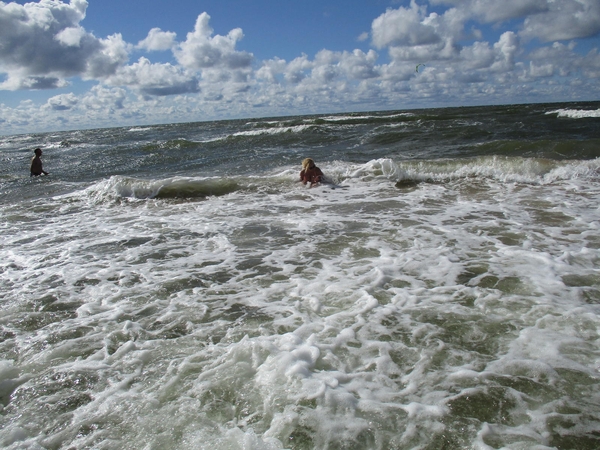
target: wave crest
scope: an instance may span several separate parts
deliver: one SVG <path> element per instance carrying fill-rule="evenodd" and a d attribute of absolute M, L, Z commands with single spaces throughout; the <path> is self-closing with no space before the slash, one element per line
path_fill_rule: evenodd
<path fill-rule="evenodd" d="M 411 181 L 422 182 L 426 181 L 443 182 L 468 178 L 480 178 L 493 179 L 505 182 L 513 182 L 535 184 L 548 184 L 562 180 L 596 178 L 600 175 L 600 159 L 584 161 L 559 161 L 537 158 L 487 156 L 470 159 L 414 161 L 397 162 L 388 158 L 373 160 L 351 174 L 351 178 L 360 177 L 368 175 L 383 176 L 393 181 Z"/>
<path fill-rule="evenodd" d="M 548 114 L 557 114 L 557 117 L 563 117 L 576 119 L 587 118 L 600 118 L 600 109 L 594 110 L 565 109 L 560 109 L 552 111 L 545 113 Z"/>
<path fill-rule="evenodd" d="M 213 196 L 226 195 L 239 189 L 238 183 L 233 180 L 225 178 L 209 178 L 203 179 L 197 178 L 177 177 L 160 180 L 142 180 L 129 177 L 113 176 L 107 180 L 98 183 L 86 189 L 87 195 L 97 200 L 103 200 L 109 198 L 151 199 L 155 198 L 166 199 L 198 199 Z"/>

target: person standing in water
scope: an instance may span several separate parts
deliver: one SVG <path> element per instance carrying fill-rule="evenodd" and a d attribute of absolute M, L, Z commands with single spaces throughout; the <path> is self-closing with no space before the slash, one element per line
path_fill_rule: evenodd
<path fill-rule="evenodd" d="M 307 158 L 302 161 L 302 170 L 300 174 L 300 180 L 303 184 L 310 183 L 309 187 L 313 187 L 313 186 L 322 182 L 324 176 L 321 170 L 315 165 L 314 161 L 310 158 Z"/>
<path fill-rule="evenodd" d="M 30 176 L 48 175 L 48 172 L 44 171 L 42 162 L 41 158 L 42 154 L 42 151 L 39 147 L 34 150 L 35 155 L 32 159 L 30 169 Z"/>

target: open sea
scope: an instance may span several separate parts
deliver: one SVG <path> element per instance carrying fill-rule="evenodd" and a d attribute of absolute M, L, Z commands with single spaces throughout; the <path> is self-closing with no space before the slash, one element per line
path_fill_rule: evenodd
<path fill-rule="evenodd" d="M 222 121 L 0 136 L 0 447 L 6 449 L 233 449 L 428 449 L 557 449 L 598 450 L 600 441 L 600 102 L 432 109 Z M 312 157 L 330 182 L 310 189 L 297 181 L 304 157 Z M 29 165 L 35 147 L 42 147 L 46 176 L 29 178 Z"/>

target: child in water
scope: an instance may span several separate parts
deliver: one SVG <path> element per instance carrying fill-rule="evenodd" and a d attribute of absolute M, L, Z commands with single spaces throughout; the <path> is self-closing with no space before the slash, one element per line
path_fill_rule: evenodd
<path fill-rule="evenodd" d="M 35 156 L 32 159 L 30 169 L 30 176 L 38 176 L 42 174 L 48 175 L 48 172 L 44 171 L 41 158 L 42 154 L 42 150 L 40 148 L 36 148 L 34 151 Z"/>
<path fill-rule="evenodd" d="M 310 158 L 307 158 L 302 161 L 302 170 L 300 174 L 300 180 L 303 184 L 310 183 L 309 187 L 313 187 L 313 186 L 322 182 L 324 176 L 321 170 L 315 165 L 314 161 Z"/>

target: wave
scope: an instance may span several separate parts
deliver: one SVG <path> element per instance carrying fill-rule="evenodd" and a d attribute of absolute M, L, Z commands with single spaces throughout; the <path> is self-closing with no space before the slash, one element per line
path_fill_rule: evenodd
<path fill-rule="evenodd" d="M 144 180 L 122 176 L 112 176 L 112 177 L 87 188 L 84 193 L 88 197 L 101 202 L 107 200 L 121 198 L 144 199 L 200 199 L 212 196 L 221 196 L 240 190 L 240 185 L 234 180 L 226 178 L 203 178 L 176 177 L 159 180 Z"/>
<path fill-rule="evenodd" d="M 396 161 L 390 158 L 375 159 L 360 165 L 342 161 L 333 162 L 322 168 L 329 183 L 336 184 L 351 184 L 356 185 L 355 181 L 370 183 L 391 182 L 401 186 L 410 186 L 420 183 L 442 183 L 489 179 L 505 182 L 545 185 L 567 180 L 584 179 L 592 179 L 597 180 L 600 176 L 600 159 L 580 161 L 557 161 L 548 159 L 493 156 L 460 159 L 408 161 Z M 72 195 L 82 196 L 97 203 L 111 202 L 123 199 L 146 200 L 152 199 L 175 200 L 198 200 L 216 196 L 221 196 L 240 191 L 251 192 L 255 191 L 278 193 L 292 190 L 297 188 L 295 169 L 285 168 L 276 173 L 253 177 L 223 177 L 203 178 L 178 176 L 162 179 L 146 180 L 118 175 L 108 178 Z"/>
<path fill-rule="evenodd" d="M 600 109 L 594 110 L 565 109 L 557 109 L 559 110 L 550 111 L 546 113 L 548 115 L 553 114 L 557 114 L 557 117 L 563 117 L 576 119 L 587 118 L 600 118 Z"/>
<path fill-rule="evenodd" d="M 373 114 L 351 114 L 311 117 L 302 117 L 286 119 L 275 121 L 263 121 L 245 124 L 251 129 L 239 131 L 223 137 L 217 140 L 263 137 L 297 139 L 302 138 L 309 139 L 319 136 L 325 139 L 321 144 L 332 139 L 336 140 L 336 136 L 341 139 L 346 135 L 337 135 L 340 130 L 363 125 L 371 125 L 375 124 L 402 126 L 408 122 L 413 122 L 419 118 L 414 113 L 402 112 L 401 113 Z M 280 144 L 286 144 L 282 140 Z"/>
<path fill-rule="evenodd" d="M 129 132 L 142 132 L 152 130 L 152 127 L 133 127 L 127 130 Z"/>
<path fill-rule="evenodd" d="M 371 176 L 382 176 L 394 182 L 445 182 L 464 179 L 492 179 L 504 182 L 511 182 L 533 184 L 549 184 L 565 180 L 584 179 L 597 179 L 600 175 L 600 159 L 581 161 L 557 161 L 549 159 L 491 156 L 466 159 L 411 161 L 398 162 L 387 158 L 373 160 L 348 174 L 348 178 L 359 178 Z"/>
<path fill-rule="evenodd" d="M 202 144 L 199 142 L 195 141 L 179 138 L 181 139 L 173 139 L 160 142 L 154 142 L 148 143 L 140 147 L 140 151 L 151 152 L 161 150 L 167 150 L 186 149 L 195 148 Z"/>
<path fill-rule="evenodd" d="M 320 120 L 330 122 L 340 122 L 359 121 L 382 120 L 398 119 L 401 118 L 403 119 L 408 118 L 415 117 L 414 113 L 405 112 L 401 113 L 397 113 L 382 115 L 384 114 L 376 115 L 365 115 L 361 114 L 353 115 L 349 115 L 329 116 L 321 117 Z"/>
<path fill-rule="evenodd" d="M 300 133 L 312 128 L 312 125 L 297 125 L 295 126 L 264 128 L 237 132 L 231 135 L 235 137 L 242 136 L 248 136 L 271 135 L 275 135 L 287 133 Z"/>
<path fill-rule="evenodd" d="M 252 131 L 245 131 L 234 134 L 237 136 L 241 135 L 245 136 L 263 134 L 278 134 L 288 132 L 301 132 L 324 126 L 357 125 L 365 125 L 381 123 L 388 123 L 414 121 L 418 116 L 411 112 L 389 112 L 385 113 L 348 113 L 336 115 L 318 116 L 303 116 L 287 118 L 283 118 L 279 120 L 262 120 L 255 122 L 250 122 L 246 123 L 246 127 L 251 127 Z"/>

